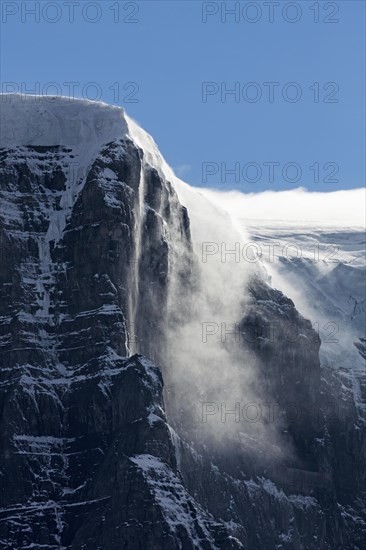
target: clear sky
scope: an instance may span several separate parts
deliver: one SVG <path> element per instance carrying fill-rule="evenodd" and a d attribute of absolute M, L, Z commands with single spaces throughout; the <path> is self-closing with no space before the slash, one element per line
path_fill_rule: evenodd
<path fill-rule="evenodd" d="M 76 97 L 95 98 L 123 106 L 156 140 L 164 156 L 180 176 L 191 184 L 226 189 L 236 188 L 246 192 L 270 189 L 290 189 L 301 186 L 320 191 L 359 187 L 365 184 L 365 76 L 365 1 L 350 0 L 334 2 L 309 0 L 265 2 L 144 1 L 140 2 L 69 0 L 19 2 L 1 0 L 1 71 L 2 91 L 14 90 L 65 95 L 72 91 Z"/>

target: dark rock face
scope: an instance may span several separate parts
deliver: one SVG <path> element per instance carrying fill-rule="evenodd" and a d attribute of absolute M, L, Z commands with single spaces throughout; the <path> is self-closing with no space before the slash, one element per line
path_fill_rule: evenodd
<path fill-rule="evenodd" d="M 194 548 L 194 541 L 204 548 L 212 548 L 216 540 L 225 539 L 211 516 L 200 508 L 185 488 L 177 468 L 174 450 L 161 399 L 162 381 L 160 372 L 152 363 L 136 354 L 129 359 L 116 362 L 107 382 L 103 376 L 96 376 L 91 379 L 73 381 L 65 400 L 62 430 L 58 418 L 50 419 L 47 427 L 42 424 L 42 415 L 32 411 L 32 420 L 37 423 L 29 436 L 32 426 L 26 424 L 22 427 L 26 434 L 12 436 L 12 445 L 3 464 L 5 479 L 13 481 L 4 486 L 1 535 L 9 548 L 24 548 L 28 545 L 75 548 L 151 548 L 174 549 L 183 544 L 185 548 Z M 25 408 L 24 398 L 20 395 L 18 405 Z M 41 434 L 46 433 L 57 433 L 57 437 Z M 225 543 L 222 548 L 231 548 L 231 544 Z"/>
<path fill-rule="evenodd" d="M 159 355 L 164 336 L 152 313 L 158 307 L 163 320 L 166 309 L 168 274 L 168 240 L 170 228 L 190 248 L 189 228 L 186 215 L 170 185 L 160 180 L 154 169 L 142 166 L 142 152 L 128 140 L 107 145 L 86 175 L 85 184 L 74 205 L 61 239 L 55 242 L 49 224 L 65 206 L 61 204 L 67 192 L 67 163 L 71 163 L 70 150 L 60 147 L 2 150 L 1 167 L 2 216 L 0 233 L 2 254 L 1 347 L 1 416 L 0 427 L 2 455 L 1 470 L 1 539 L 8 548 L 22 548 L 28 545 L 79 548 L 177 548 L 181 539 L 188 549 L 195 538 L 210 548 L 212 518 L 200 513 L 182 485 L 176 465 L 170 433 L 166 424 L 161 395 L 162 379 L 156 367 L 136 356 L 126 359 L 137 342 L 151 355 Z M 156 484 L 158 493 L 171 492 L 172 505 L 187 521 L 189 532 L 182 526 L 171 527 L 154 492 Z M 160 471 L 168 488 L 154 481 Z M 141 200 L 145 202 L 146 216 L 140 218 Z M 136 322 L 133 327 L 126 320 L 132 313 Z M 139 239 L 144 245 L 143 251 L 136 250 Z"/>
<path fill-rule="evenodd" d="M 320 343 L 319 337 L 313 330 L 309 322 L 298 314 L 292 302 L 275 290 L 267 287 L 266 292 L 270 294 L 272 303 L 287 304 L 274 315 L 269 314 L 267 305 L 262 305 L 255 300 L 255 312 L 251 312 L 244 322 L 253 328 L 253 314 L 261 331 L 265 332 L 268 326 L 268 320 L 272 318 L 272 324 L 279 333 L 273 338 L 254 339 L 254 348 L 266 369 L 277 368 L 274 378 L 266 374 L 268 370 L 261 374 L 263 380 L 271 384 L 271 395 L 275 396 L 287 419 L 287 425 L 297 450 L 297 454 L 305 465 L 308 461 L 309 468 L 322 474 L 327 481 L 328 488 L 333 485 L 328 481 L 333 480 L 336 500 L 341 503 L 351 504 L 365 482 L 365 448 L 364 417 L 358 414 L 355 405 L 354 396 L 348 382 L 342 376 L 342 369 L 320 368 L 318 354 Z M 257 281 L 251 291 L 255 297 L 263 284 Z M 282 340 L 286 345 L 281 348 L 278 344 L 278 336 L 282 336 Z M 292 326 L 292 333 L 285 329 Z"/>
<path fill-rule="evenodd" d="M 0 547 L 13 549 L 34 548 L 160 550 L 221 548 L 308 550 L 365 549 L 364 485 L 365 481 L 365 432 L 350 390 L 345 392 L 341 372 L 319 367 L 319 338 L 308 321 L 299 315 L 292 301 L 257 277 L 248 287 L 251 299 L 241 323 L 243 358 L 251 353 L 258 365 L 256 390 L 275 404 L 281 443 L 292 452 L 273 458 L 265 445 L 253 458 L 239 430 L 218 445 L 166 417 L 163 399 L 163 376 L 169 369 L 165 327 L 180 320 L 167 311 L 172 270 L 182 295 L 197 287 L 197 266 L 192 249 L 188 215 L 169 182 L 147 163 L 143 151 L 127 138 L 107 144 L 80 178 L 84 186 L 70 188 L 70 166 L 79 161 L 68 147 L 18 147 L 1 151 L 0 282 Z"/>

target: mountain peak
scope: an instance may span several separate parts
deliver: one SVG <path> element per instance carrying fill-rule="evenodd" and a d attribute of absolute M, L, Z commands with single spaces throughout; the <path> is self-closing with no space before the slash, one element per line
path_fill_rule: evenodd
<path fill-rule="evenodd" d="M 74 146 L 83 143 L 94 143 L 100 146 L 119 137 L 124 137 L 128 132 L 128 127 L 123 108 L 109 105 L 104 103 L 66 97 L 25 95 L 19 94 L 2 94 L 0 99 L 2 123 L 0 134 L 0 144 L 1 148 L 23 145 L 47 146 L 64 145 Z"/>

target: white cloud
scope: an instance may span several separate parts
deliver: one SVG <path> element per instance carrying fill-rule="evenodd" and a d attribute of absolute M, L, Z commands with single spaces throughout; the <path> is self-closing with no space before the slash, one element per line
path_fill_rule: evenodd
<path fill-rule="evenodd" d="M 365 226 L 366 198 L 366 189 L 363 188 L 330 192 L 312 192 L 302 188 L 286 191 L 269 191 L 245 194 L 235 190 L 229 191 L 221 191 L 214 189 L 203 189 L 199 191 L 216 204 L 224 208 L 234 217 L 245 220 L 293 222 L 297 225 L 313 223 L 324 225 L 349 226 Z"/>

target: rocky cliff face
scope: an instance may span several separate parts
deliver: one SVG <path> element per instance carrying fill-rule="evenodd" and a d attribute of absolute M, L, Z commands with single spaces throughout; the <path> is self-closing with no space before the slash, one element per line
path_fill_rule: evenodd
<path fill-rule="evenodd" d="M 262 549 L 362 549 L 365 525 L 362 515 L 364 431 L 350 394 L 345 394 L 339 373 L 320 370 L 319 340 L 310 323 L 298 314 L 293 303 L 259 277 L 250 279 L 248 305 L 241 321 L 242 340 L 240 348 L 244 373 L 248 356 L 256 359 L 259 394 L 276 405 L 274 418 L 282 451 L 277 454 L 263 441 L 251 442 L 245 425 L 223 434 L 221 441 L 209 439 L 198 420 L 193 428 L 176 413 L 183 408 L 169 375 L 173 363 L 166 332 L 186 314 L 168 307 L 173 294 L 191 297 L 200 292 L 199 265 L 192 246 L 188 211 L 180 204 L 171 177 L 158 165 L 155 147 L 119 110 L 79 102 L 69 105 L 60 100 L 35 102 L 14 96 L 4 105 L 0 168 L 0 247 L 2 258 L 0 269 L 0 443 L 0 546 L 4 548 L 127 549 L 229 548 Z M 297 337 L 282 338 L 281 323 L 293 326 Z M 163 397 L 163 376 L 169 381 Z M 167 417 L 164 401 L 172 415 Z"/>

